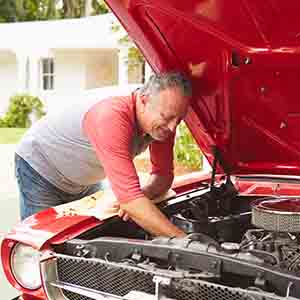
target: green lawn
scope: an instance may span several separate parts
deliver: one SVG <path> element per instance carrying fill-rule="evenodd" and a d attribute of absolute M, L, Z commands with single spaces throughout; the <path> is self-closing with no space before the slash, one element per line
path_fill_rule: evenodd
<path fill-rule="evenodd" d="M 14 144 L 18 142 L 27 129 L 28 128 L 0 128 L 0 144 Z"/>

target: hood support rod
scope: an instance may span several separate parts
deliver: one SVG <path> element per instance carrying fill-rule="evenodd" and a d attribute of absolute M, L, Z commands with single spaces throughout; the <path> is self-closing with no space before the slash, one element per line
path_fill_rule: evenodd
<path fill-rule="evenodd" d="M 229 169 L 223 158 L 220 150 L 215 146 L 213 146 L 212 149 L 212 151 L 214 155 L 214 159 L 212 169 L 212 174 L 210 186 L 211 187 L 211 191 L 214 189 L 216 173 L 218 162 L 220 165 L 223 169 L 226 175 L 226 183 L 230 183 L 231 182 Z"/>

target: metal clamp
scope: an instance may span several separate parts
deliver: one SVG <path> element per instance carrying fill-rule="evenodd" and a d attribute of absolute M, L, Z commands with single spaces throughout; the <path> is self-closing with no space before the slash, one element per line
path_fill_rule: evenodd
<path fill-rule="evenodd" d="M 161 300 L 166 299 L 162 293 L 161 288 L 162 285 L 167 286 L 171 284 L 171 278 L 159 276 L 155 276 L 153 277 L 153 281 L 155 284 L 155 299 L 157 300 Z"/>

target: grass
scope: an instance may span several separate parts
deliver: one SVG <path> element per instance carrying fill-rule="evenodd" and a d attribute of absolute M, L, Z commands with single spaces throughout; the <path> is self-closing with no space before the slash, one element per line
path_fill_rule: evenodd
<path fill-rule="evenodd" d="M 28 128 L 0 128 L 0 144 L 14 144 L 18 143 L 18 142 L 23 135 L 27 129 Z"/>

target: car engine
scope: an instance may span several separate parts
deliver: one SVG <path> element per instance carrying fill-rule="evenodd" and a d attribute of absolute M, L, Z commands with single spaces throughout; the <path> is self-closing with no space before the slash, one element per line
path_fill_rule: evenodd
<path fill-rule="evenodd" d="M 285 198 L 270 197 L 258 199 L 251 201 L 251 211 L 241 211 L 237 214 L 226 214 L 226 209 L 219 207 L 219 211 L 224 211 L 221 215 L 216 210 L 211 218 L 208 213 L 209 204 L 208 200 L 203 202 L 203 197 L 199 199 L 196 198 L 190 201 L 186 208 L 182 209 L 179 213 L 172 215 L 171 220 L 178 226 L 187 232 L 194 233 L 204 233 L 215 239 L 219 244 L 221 248 L 228 252 L 246 252 L 255 256 L 261 259 L 267 264 L 277 267 L 284 270 L 293 272 L 298 275 L 300 270 L 300 199 L 295 197 Z"/>
<path fill-rule="evenodd" d="M 190 284 L 198 280 L 233 288 L 238 288 L 260 294 L 258 298 L 252 295 L 250 299 L 259 299 L 263 292 L 265 299 L 273 299 L 270 295 L 300 297 L 300 240 L 300 199 L 289 197 L 273 197 L 239 196 L 229 181 L 224 184 L 214 188 L 203 187 L 170 200 L 161 206 L 162 211 L 167 215 L 170 220 L 189 235 L 184 239 L 151 237 L 133 222 L 124 222 L 118 218 L 113 218 L 105 224 L 61 245 L 56 245 L 56 253 L 84 259 L 99 259 L 105 263 L 117 264 L 118 268 L 136 268 L 143 271 L 153 272 L 157 274 L 168 274 L 167 278 L 190 280 Z M 181 297 L 188 300 L 190 296 Z M 196 295 L 198 290 L 191 291 Z M 64 281 L 69 279 L 60 278 Z"/>
<path fill-rule="evenodd" d="M 265 262 L 285 270 L 293 272 L 298 275 L 300 275 L 300 221 L 300 198 L 268 198 L 257 200 L 252 203 L 252 224 L 260 229 L 249 230 L 246 232 L 240 245 L 240 250 L 245 250 L 259 257 L 263 258 Z"/>

